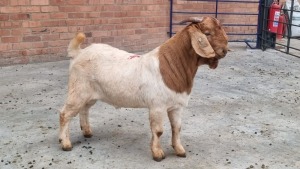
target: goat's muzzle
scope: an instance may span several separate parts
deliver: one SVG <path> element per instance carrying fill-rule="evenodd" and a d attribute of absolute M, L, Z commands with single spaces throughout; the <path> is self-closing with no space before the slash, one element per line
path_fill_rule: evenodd
<path fill-rule="evenodd" d="M 228 50 L 227 46 L 226 48 L 220 48 L 215 51 L 216 53 L 216 58 L 220 59 L 225 57 L 228 51 Z"/>

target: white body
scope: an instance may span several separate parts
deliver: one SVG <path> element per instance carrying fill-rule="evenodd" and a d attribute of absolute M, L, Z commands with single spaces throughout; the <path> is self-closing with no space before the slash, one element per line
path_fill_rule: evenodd
<path fill-rule="evenodd" d="M 87 69 L 84 67 L 78 67 L 84 62 L 89 61 L 90 71 L 84 71 L 88 81 L 82 81 L 92 84 L 94 90 L 92 94 L 94 99 L 103 101 L 116 107 L 117 108 L 123 107 L 132 108 L 158 108 L 167 110 L 187 106 L 189 97 L 186 93 L 180 94 L 170 90 L 164 83 L 159 69 L 158 48 L 146 54 L 139 56 L 113 47 L 105 44 L 93 44 L 90 46 L 81 50 L 77 57 L 72 62 L 70 66 L 70 73 L 75 69 Z"/>

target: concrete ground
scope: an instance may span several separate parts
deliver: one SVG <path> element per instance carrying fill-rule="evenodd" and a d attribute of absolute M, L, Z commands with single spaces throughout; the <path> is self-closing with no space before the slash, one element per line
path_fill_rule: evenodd
<path fill-rule="evenodd" d="M 78 117 L 74 118 L 71 124 L 71 140 L 73 144 L 73 150 L 68 152 L 62 151 L 58 142 L 59 118 L 59 110 L 62 106 L 66 96 L 69 61 L 10 66 L 0 68 L 0 146 L 0 169 L 30 168 L 83 169 L 107 168 L 150 169 L 171 169 L 175 168 L 194 169 L 241 169 L 252 168 L 261 169 L 265 168 L 274 169 L 296 169 L 300 167 L 300 59 L 271 50 L 264 52 L 257 50 L 246 49 L 244 44 L 233 48 L 235 51 L 229 53 L 226 58 L 222 60 L 216 70 L 210 70 L 205 66 L 200 68 L 195 79 L 194 87 L 189 104 L 183 115 L 183 123 L 181 135 L 183 144 L 187 152 L 187 158 L 176 157 L 170 145 L 171 133 L 169 123 L 166 118 L 165 125 L 165 131 L 162 136 L 162 145 L 167 157 L 161 162 L 156 162 L 152 160 L 149 144 L 151 137 L 148 119 L 148 113 L 146 109 L 116 109 L 106 104 L 98 103 L 91 109 L 90 118 L 94 136 L 86 140 L 81 134 Z"/>

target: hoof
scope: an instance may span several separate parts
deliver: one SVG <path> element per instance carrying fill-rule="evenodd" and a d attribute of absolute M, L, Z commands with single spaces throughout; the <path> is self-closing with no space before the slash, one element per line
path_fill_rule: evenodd
<path fill-rule="evenodd" d="M 154 160 L 158 162 L 163 161 L 161 160 L 165 159 L 165 155 L 162 149 L 157 149 L 157 150 L 152 152 L 153 160 Z"/>
<path fill-rule="evenodd" d="M 83 136 L 86 138 L 90 138 L 94 135 L 90 134 L 84 134 Z"/>
<path fill-rule="evenodd" d="M 70 141 L 68 140 L 69 141 L 63 140 L 61 142 L 62 150 L 65 151 L 71 151 L 72 149 L 72 145 Z"/>
<path fill-rule="evenodd" d="M 71 151 L 72 150 L 72 146 L 70 147 L 62 147 L 62 150 L 65 151 Z"/>
<path fill-rule="evenodd" d="M 186 158 L 186 153 L 182 154 L 175 154 L 179 157 Z"/>
<path fill-rule="evenodd" d="M 165 160 L 165 156 L 161 157 L 153 157 L 153 160 L 157 162 L 161 162 L 164 158 Z"/>

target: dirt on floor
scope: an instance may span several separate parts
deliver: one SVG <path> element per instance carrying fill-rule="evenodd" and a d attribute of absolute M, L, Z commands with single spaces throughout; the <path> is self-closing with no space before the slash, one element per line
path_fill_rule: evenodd
<path fill-rule="evenodd" d="M 73 150 L 68 152 L 62 151 L 58 141 L 59 119 L 59 110 L 62 106 L 66 97 L 69 61 L 10 66 L 0 68 L 0 124 L 0 169 L 30 168 L 45 169 L 49 168 L 64 169 L 111 169 L 116 168 L 127 169 L 171 169 L 175 168 L 194 169 L 294 169 L 300 168 L 300 59 L 271 50 L 266 51 L 246 49 L 246 44 L 232 46 L 233 51 L 228 54 L 220 63 L 216 70 L 211 70 L 206 66 L 200 67 L 196 76 L 190 102 L 183 115 L 183 124 L 181 134 L 182 142 L 187 152 L 187 158 L 176 157 L 170 144 L 171 134 L 169 122 L 165 120 L 165 130 L 162 136 L 162 145 L 167 158 L 160 162 L 156 162 L 152 160 L 150 145 L 151 134 L 148 119 L 148 113 L 146 109 L 116 109 L 109 105 L 98 102 L 90 111 L 90 119 L 94 136 L 88 139 L 82 136 L 79 125 L 79 118 L 75 117 L 71 123 L 70 129 L 73 146 Z"/>

